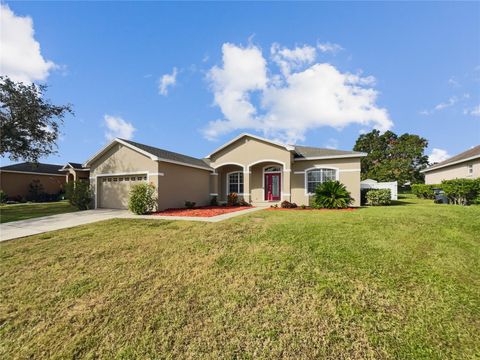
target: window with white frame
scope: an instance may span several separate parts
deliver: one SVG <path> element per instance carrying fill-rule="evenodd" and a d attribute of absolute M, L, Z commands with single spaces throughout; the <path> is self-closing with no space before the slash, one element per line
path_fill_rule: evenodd
<path fill-rule="evenodd" d="M 227 191 L 228 189 L 228 194 L 232 193 L 236 193 L 240 194 L 243 193 L 243 185 L 244 187 L 243 180 L 243 172 L 235 172 L 233 173 L 229 173 L 228 176 L 228 184 Z"/>
<path fill-rule="evenodd" d="M 314 193 L 317 186 L 324 182 L 331 180 L 337 180 L 336 171 L 338 170 L 333 169 L 321 168 L 317 168 L 319 169 L 314 169 L 307 171 L 306 175 L 307 183 L 307 193 Z"/>
<path fill-rule="evenodd" d="M 471 164 L 467 165 L 468 173 L 468 175 L 472 175 L 473 173 L 473 166 L 474 165 Z"/>

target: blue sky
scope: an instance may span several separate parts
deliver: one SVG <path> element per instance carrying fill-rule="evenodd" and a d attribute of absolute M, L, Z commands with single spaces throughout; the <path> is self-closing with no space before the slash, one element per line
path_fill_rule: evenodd
<path fill-rule="evenodd" d="M 223 143 L 240 133 L 247 132 L 280 140 L 323 147 L 351 149 L 360 133 L 376 128 L 419 134 L 429 140 L 428 154 L 433 153 L 438 160 L 480 144 L 480 3 L 159 3 L 110 3 L 2 2 L 2 47 L 20 47 L 6 55 L 2 50 L 2 73 L 12 74 L 25 81 L 46 82 L 49 86 L 48 96 L 55 103 L 73 103 L 76 117 L 66 117 L 58 154 L 41 161 L 55 163 L 84 162 L 116 135 L 126 136 L 136 141 L 198 157 L 204 156 Z M 23 18 L 27 16 L 32 19 L 33 39 Z"/>

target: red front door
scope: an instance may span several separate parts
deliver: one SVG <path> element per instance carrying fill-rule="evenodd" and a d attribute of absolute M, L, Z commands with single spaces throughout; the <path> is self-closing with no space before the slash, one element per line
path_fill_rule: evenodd
<path fill-rule="evenodd" d="M 276 201 L 280 200 L 281 196 L 281 177 L 279 173 L 278 174 L 274 173 L 268 173 L 270 174 L 265 174 L 265 200 L 270 201 Z"/>

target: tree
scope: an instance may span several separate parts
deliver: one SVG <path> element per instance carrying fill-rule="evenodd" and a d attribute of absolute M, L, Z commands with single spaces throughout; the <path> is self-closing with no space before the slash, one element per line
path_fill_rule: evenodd
<path fill-rule="evenodd" d="M 53 105 L 45 96 L 47 86 L 34 84 L 27 85 L 20 82 L 15 82 L 4 76 L 0 76 L 0 156 L 8 155 L 9 159 L 15 161 L 20 159 L 36 163 L 40 157 L 47 156 L 56 152 L 56 142 L 59 136 L 59 128 L 66 113 L 74 114 L 70 105 Z"/>
<path fill-rule="evenodd" d="M 428 157 L 423 153 L 428 144 L 427 140 L 417 135 L 406 133 L 400 136 L 388 130 L 382 135 L 378 130 L 374 130 L 369 133 L 360 135 L 356 142 L 353 150 L 365 152 L 369 155 L 361 159 L 362 172 L 361 174 L 362 180 L 370 178 L 379 181 L 397 181 L 401 186 L 407 182 L 416 183 L 423 183 L 424 177 L 420 171 L 428 166 Z"/>

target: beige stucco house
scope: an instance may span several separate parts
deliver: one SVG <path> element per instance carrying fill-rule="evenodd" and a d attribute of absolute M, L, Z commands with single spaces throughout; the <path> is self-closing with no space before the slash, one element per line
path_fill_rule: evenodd
<path fill-rule="evenodd" d="M 202 159 L 188 156 L 127 140 L 117 138 L 96 154 L 82 166 L 90 169 L 90 181 L 95 194 L 95 207 L 116 208 L 127 208 L 129 191 L 132 185 L 141 182 L 153 183 L 158 191 L 158 209 L 184 207 L 185 201 L 193 201 L 200 205 L 208 205 L 214 196 L 220 202 L 225 202 L 229 193 L 236 192 L 245 200 L 256 206 L 266 206 L 286 200 L 302 205 L 308 205 L 313 191 L 318 184 L 329 179 L 338 180 L 345 184 L 354 199 L 354 206 L 360 206 L 360 160 L 366 153 L 317 148 L 313 147 L 286 145 L 249 134 L 241 134 Z"/>
<path fill-rule="evenodd" d="M 480 177 L 480 144 L 466 151 L 452 157 L 442 162 L 441 162 L 421 171 L 425 174 L 425 184 L 440 184 L 444 180 L 449 180 L 459 178 L 475 179 Z"/>

